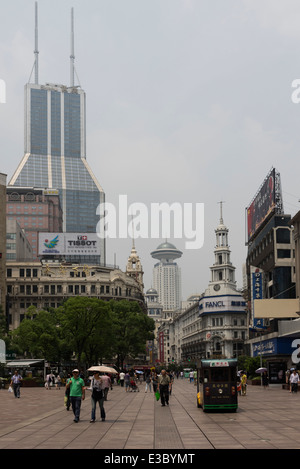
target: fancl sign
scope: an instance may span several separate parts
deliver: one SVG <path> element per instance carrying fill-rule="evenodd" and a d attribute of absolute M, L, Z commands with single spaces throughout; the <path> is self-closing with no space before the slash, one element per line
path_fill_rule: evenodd
<path fill-rule="evenodd" d="M 208 302 L 205 302 L 205 307 L 208 308 L 212 308 L 217 307 L 215 308 L 223 307 L 225 306 L 224 301 L 212 301 Z"/>
<path fill-rule="evenodd" d="M 246 303 L 243 297 L 239 295 L 231 295 L 225 296 L 206 297 L 200 299 L 199 306 L 199 310 L 200 314 L 220 313 L 231 312 L 245 312 Z"/>

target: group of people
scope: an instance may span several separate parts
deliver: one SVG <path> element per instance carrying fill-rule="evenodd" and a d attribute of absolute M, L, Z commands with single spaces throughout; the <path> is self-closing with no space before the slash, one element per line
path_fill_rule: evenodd
<path fill-rule="evenodd" d="M 59 374 L 56 376 L 52 373 L 51 373 L 46 376 L 45 387 L 48 391 L 49 389 L 50 391 L 51 387 L 54 387 L 60 390 L 62 382 L 61 378 Z"/>
<path fill-rule="evenodd" d="M 96 416 L 97 402 L 99 406 L 101 420 L 105 421 L 106 415 L 104 407 L 104 403 L 107 399 L 108 390 L 111 385 L 110 377 L 106 374 L 100 375 L 99 371 L 94 371 L 88 388 L 85 383 L 85 382 L 78 369 L 74 369 L 67 379 L 66 384 L 65 398 L 67 410 L 71 407 L 74 415 L 74 422 L 78 422 L 80 418 L 81 405 L 86 396 L 86 391 L 91 391 L 91 423 L 95 422 Z M 162 370 L 160 376 L 155 372 L 148 373 L 145 379 L 145 392 L 151 391 L 152 385 L 154 393 L 158 392 L 162 406 L 169 405 L 169 397 L 172 391 L 173 375 Z M 129 373 L 124 373 L 124 378 L 122 372 L 120 374 L 120 383 L 123 388 L 124 384 L 127 392 L 129 391 L 125 384 L 128 382 L 127 374 L 131 380 L 132 378 Z"/>
<path fill-rule="evenodd" d="M 100 371 L 93 371 L 93 375 L 90 381 L 90 386 L 86 387 L 85 380 L 81 377 L 78 369 L 74 369 L 71 376 L 68 377 L 66 383 L 66 390 L 65 394 L 67 411 L 71 406 L 74 416 L 74 422 L 78 422 L 80 417 L 81 404 L 85 397 L 85 391 L 87 390 L 91 392 L 91 423 L 95 422 L 97 402 L 99 406 L 101 419 L 105 421 L 106 416 L 103 402 L 107 400 L 108 391 L 111 386 L 111 378 L 106 374 L 100 375 Z"/>

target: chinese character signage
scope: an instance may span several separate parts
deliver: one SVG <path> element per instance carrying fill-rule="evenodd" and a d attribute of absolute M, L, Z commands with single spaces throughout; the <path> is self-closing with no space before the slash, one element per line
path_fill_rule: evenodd
<path fill-rule="evenodd" d="M 210 367 L 228 367 L 229 365 L 228 361 L 224 360 L 212 360 L 210 363 Z"/>
<path fill-rule="evenodd" d="M 254 305 L 254 300 L 264 299 L 263 298 L 263 272 L 258 270 L 253 273 L 252 274 L 252 305 Z M 259 328 L 264 328 L 263 319 L 260 319 L 262 318 L 257 319 L 253 316 L 253 326 Z"/>

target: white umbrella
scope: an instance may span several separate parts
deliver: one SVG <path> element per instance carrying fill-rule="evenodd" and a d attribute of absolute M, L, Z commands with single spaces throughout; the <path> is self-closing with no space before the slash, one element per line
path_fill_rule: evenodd
<path fill-rule="evenodd" d="M 108 367 L 110 371 L 109 372 L 113 374 L 117 374 L 118 373 L 114 368 L 110 367 Z"/>
<path fill-rule="evenodd" d="M 255 372 L 256 373 L 263 373 L 267 371 L 267 368 L 261 367 L 262 368 L 258 368 Z"/>
<path fill-rule="evenodd" d="M 102 366 L 93 366 L 88 369 L 88 371 L 92 371 L 91 372 L 95 371 L 107 373 L 112 373 L 111 368 L 101 365 Z"/>

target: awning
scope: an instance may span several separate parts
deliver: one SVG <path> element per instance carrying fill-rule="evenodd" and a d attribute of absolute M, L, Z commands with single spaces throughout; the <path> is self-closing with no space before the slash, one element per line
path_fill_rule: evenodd
<path fill-rule="evenodd" d="M 42 363 L 46 360 L 42 359 L 35 359 L 37 360 L 32 359 L 30 360 L 18 360 L 10 361 L 6 362 L 5 366 L 8 367 L 29 367 L 37 364 Z"/>

